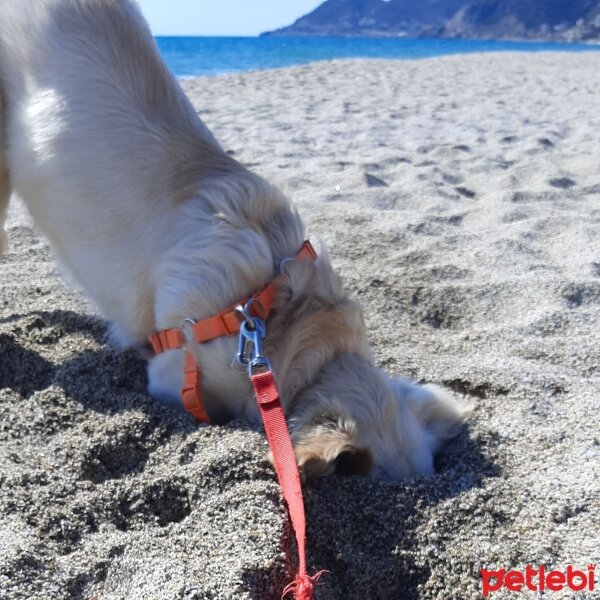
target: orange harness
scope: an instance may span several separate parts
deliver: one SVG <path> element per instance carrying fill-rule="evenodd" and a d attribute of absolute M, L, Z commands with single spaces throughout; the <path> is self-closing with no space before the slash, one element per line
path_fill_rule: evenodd
<path fill-rule="evenodd" d="M 249 305 L 249 315 L 266 321 L 272 310 L 279 281 L 277 277 L 259 292 L 247 298 L 240 303 L 229 307 L 217 315 L 200 321 L 188 319 L 184 321 L 190 323 L 194 339 L 198 343 L 204 343 L 222 337 L 235 335 L 239 333 L 241 324 L 246 320 L 240 306 Z M 201 391 L 201 374 L 193 353 L 186 349 L 184 367 L 184 384 L 181 390 L 181 398 L 185 409 L 201 422 L 210 423 L 211 419 L 204 407 Z M 149 340 L 155 353 L 159 354 L 166 351 L 184 348 L 186 343 L 186 337 L 182 328 L 174 328 L 161 331 L 152 335 Z M 301 259 L 315 260 L 317 255 L 311 243 L 306 240 L 294 260 Z"/>

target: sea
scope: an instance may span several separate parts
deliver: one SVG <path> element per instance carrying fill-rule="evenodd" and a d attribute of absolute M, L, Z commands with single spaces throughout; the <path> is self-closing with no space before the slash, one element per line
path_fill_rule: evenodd
<path fill-rule="evenodd" d="M 156 37 L 158 46 L 170 69 L 179 77 L 211 75 L 284 67 L 331 59 L 358 58 L 415 59 L 464 53 L 510 51 L 542 52 L 550 51 L 585 52 L 600 51 L 600 45 L 564 43 L 526 42 L 478 40 L 382 38 L 284 37 Z"/>

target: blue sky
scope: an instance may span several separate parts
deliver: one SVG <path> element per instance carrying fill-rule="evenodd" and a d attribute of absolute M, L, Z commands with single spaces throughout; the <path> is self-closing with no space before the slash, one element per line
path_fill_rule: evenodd
<path fill-rule="evenodd" d="M 137 0 L 155 35 L 230 35 L 234 36 L 257 35 L 262 32 L 290 24 L 296 19 L 317 7 L 324 0 Z"/>

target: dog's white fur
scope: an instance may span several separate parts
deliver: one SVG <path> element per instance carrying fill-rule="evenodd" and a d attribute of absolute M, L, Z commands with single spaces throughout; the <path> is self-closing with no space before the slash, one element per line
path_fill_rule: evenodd
<path fill-rule="evenodd" d="M 123 347 L 143 344 L 154 331 L 179 326 L 184 318 L 203 319 L 258 289 L 273 277 L 282 258 L 295 255 L 305 237 L 302 221 L 281 193 L 228 156 L 198 117 L 194 109 L 158 55 L 154 41 L 137 7 L 127 0 L 0 0 L 0 251 L 5 247 L 4 222 L 12 188 L 23 200 L 67 271 L 79 282 L 112 325 L 112 335 Z M 433 455 L 444 441 L 457 433 L 469 412 L 439 389 L 390 378 L 373 365 L 360 307 L 348 297 L 323 248 L 319 261 L 288 264 L 274 315 L 269 321 L 266 351 L 272 358 L 286 413 L 290 420 L 298 460 L 306 475 L 324 475 L 331 472 L 368 473 L 379 479 L 433 473 Z M 230 367 L 237 340 L 224 338 L 202 345 L 190 345 L 202 369 L 203 391 L 208 410 L 217 420 L 236 415 L 255 422 L 259 419 L 246 374 Z M 182 380 L 182 351 L 171 351 L 149 360 L 149 390 L 154 396 L 177 401 Z"/>

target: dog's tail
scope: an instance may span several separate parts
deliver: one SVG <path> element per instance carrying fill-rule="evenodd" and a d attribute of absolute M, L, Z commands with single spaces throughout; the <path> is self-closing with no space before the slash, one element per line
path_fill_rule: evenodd
<path fill-rule="evenodd" d="M 5 230 L 5 225 L 11 192 L 10 173 L 8 162 L 8 120 L 6 104 L 6 99 L 3 88 L 2 79 L 2 73 L 0 70 L 0 257 L 2 257 L 7 247 L 7 240 Z"/>

